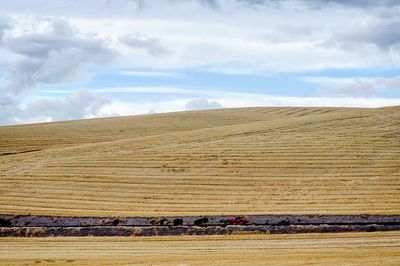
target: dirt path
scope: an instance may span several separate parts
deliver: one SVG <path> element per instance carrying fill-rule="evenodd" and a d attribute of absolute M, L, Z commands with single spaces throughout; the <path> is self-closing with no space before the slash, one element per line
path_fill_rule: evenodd
<path fill-rule="evenodd" d="M 85 217 L 19 216 L 1 215 L 0 220 L 0 236 L 17 237 L 82 236 L 165 236 L 188 235 L 224 235 L 246 233 L 273 234 L 292 233 L 321 233 L 391 231 L 400 230 L 400 215 L 262 215 L 240 216 L 194 216 L 160 217 L 147 218 L 143 217 Z"/>

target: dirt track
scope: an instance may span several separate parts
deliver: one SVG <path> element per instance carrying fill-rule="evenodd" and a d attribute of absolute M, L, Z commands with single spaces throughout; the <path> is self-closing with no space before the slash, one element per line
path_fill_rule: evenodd
<path fill-rule="evenodd" d="M 150 218 L 140 217 L 63 217 L 41 216 L 12 216 L 2 215 L 0 219 L 0 236 L 5 237 L 17 236 L 22 237 L 76 236 L 165 236 L 188 235 L 224 235 L 246 233 L 273 234 L 294 233 L 323 233 L 389 231 L 400 230 L 400 215 L 394 215 L 268 215 L 263 215 L 242 217 L 226 216 L 205 216 L 157 217 Z"/>

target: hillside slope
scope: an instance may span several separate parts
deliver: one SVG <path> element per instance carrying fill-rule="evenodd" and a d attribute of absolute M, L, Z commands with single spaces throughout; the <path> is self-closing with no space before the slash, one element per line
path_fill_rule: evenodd
<path fill-rule="evenodd" d="M 250 108 L 176 113 L 156 115 L 88 120 L 0 128 L 0 193 L 2 197 L 0 212 L 14 214 L 154 216 L 165 215 L 259 214 L 400 214 L 400 107 L 375 109 L 317 108 Z"/>
<path fill-rule="evenodd" d="M 87 143 L 93 143 L 146 136 L 208 128 L 261 121 L 267 121 L 277 119 L 283 119 L 287 117 L 334 112 L 345 111 L 337 108 L 248 108 L 246 109 L 227 109 L 170 113 L 134 116 L 92 119 L 60 122 L 13 126 L 0 127 L 0 155 L 3 154 L 26 152 L 55 147 L 63 147 Z"/>

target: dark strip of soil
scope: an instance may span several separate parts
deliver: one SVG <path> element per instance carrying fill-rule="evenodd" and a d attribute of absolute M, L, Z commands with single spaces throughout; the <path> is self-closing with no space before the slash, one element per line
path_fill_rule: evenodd
<path fill-rule="evenodd" d="M 159 217 L 148 218 L 142 217 L 68 217 L 58 216 L 0 215 L 0 236 L 127 236 L 185 235 L 204 235 L 244 233 L 280 233 L 341 232 L 376 231 L 400 230 L 400 215 L 260 215 L 238 216 L 193 216 Z"/>
<path fill-rule="evenodd" d="M 41 151 L 40 149 L 33 149 L 35 150 L 30 150 L 18 151 L 6 152 L 0 153 L 0 156 L 4 156 L 13 155 L 27 153 Z"/>
<path fill-rule="evenodd" d="M 400 225 L 380 225 L 376 224 L 364 225 L 330 225 L 322 224 L 320 225 L 296 225 L 282 226 L 260 225 L 239 225 L 217 226 L 149 226 L 145 227 L 139 226 L 134 227 L 130 226 L 106 226 L 84 227 L 4 227 L 0 228 L 0 237 L 51 237 L 55 236 L 59 237 L 74 236 L 167 236 L 190 235 L 214 235 L 237 234 L 252 234 L 256 233 L 263 234 L 282 234 L 305 233 L 328 233 L 351 232 L 364 232 L 383 231 L 400 230 Z"/>
<path fill-rule="evenodd" d="M 248 218 L 245 224 L 258 225 L 307 225 L 330 224 L 340 225 L 355 224 L 400 224 L 400 215 L 257 215 L 239 216 L 235 215 L 227 216 L 186 216 L 164 217 L 86 217 L 58 216 L 4 215 L 0 215 L 0 227 L 12 226 L 13 227 L 78 227 L 101 226 L 169 226 L 176 225 L 191 226 L 195 225 L 208 226 L 216 226 L 229 224 L 228 220 L 237 219 L 240 224 L 240 218 Z"/>

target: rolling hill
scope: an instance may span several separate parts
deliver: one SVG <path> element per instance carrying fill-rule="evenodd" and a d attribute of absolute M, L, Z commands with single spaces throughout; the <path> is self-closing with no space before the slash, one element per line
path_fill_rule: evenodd
<path fill-rule="evenodd" d="M 159 114 L 0 127 L 0 212 L 4 214 L 67 215 L 78 216 L 149 216 L 246 214 L 400 214 L 400 106 L 374 109 L 330 108 L 244 108 Z"/>

